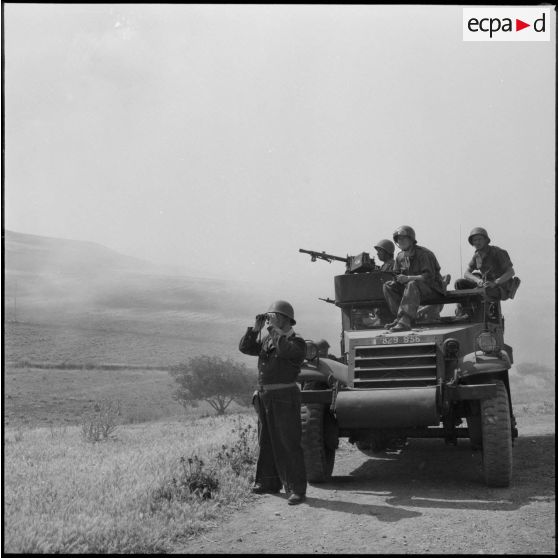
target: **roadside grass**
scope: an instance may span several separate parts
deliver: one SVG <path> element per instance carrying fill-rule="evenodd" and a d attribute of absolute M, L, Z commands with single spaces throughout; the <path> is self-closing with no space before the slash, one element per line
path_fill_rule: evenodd
<path fill-rule="evenodd" d="M 116 439 L 92 444 L 82 440 L 79 427 L 5 428 L 4 460 L 4 551 L 10 553 L 166 553 L 176 545 L 217 524 L 222 517 L 251 498 L 249 488 L 252 481 L 257 443 L 255 416 L 238 414 L 222 417 L 198 418 L 187 424 L 177 421 L 120 426 Z M 190 460 L 203 465 L 198 470 L 198 478 L 210 475 L 218 486 L 209 492 L 187 490 L 192 471 L 183 465 Z"/>

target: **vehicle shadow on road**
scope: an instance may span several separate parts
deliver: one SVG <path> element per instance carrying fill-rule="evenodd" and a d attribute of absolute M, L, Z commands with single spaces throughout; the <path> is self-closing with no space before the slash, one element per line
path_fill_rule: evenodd
<path fill-rule="evenodd" d="M 325 490 L 350 491 L 356 494 L 381 495 L 390 506 L 504 511 L 517 509 L 536 501 L 555 501 L 555 435 L 519 437 L 515 442 L 513 453 L 513 472 L 511 485 L 506 488 L 489 488 L 484 483 L 481 452 L 472 450 L 468 440 L 460 440 L 457 446 L 448 446 L 441 440 L 410 439 L 408 446 L 399 454 L 381 454 L 372 458 L 362 455 L 363 463 L 355 469 L 350 470 L 350 463 L 354 467 L 356 452 L 339 463 L 330 482 L 318 486 Z M 327 502 L 327 506 L 333 506 L 332 502 Z"/>
<path fill-rule="evenodd" d="M 361 515 L 368 515 L 376 517 L 379 521 L 394 522 L 422 515 L 421 513 L 389 506 L 383 505 L 361 504 L 353 502 L 332 501 L 313 497 L 307 497 L 306 502 L 310 507 L 320 508 L 325 509 L 330 511 Z"/>

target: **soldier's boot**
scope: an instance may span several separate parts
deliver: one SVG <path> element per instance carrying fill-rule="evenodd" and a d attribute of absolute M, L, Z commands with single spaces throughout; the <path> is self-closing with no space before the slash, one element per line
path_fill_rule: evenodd
<path fill-rule="evenodd" d="M 397 324 L 393 327 L 391 329 L 392 332 L 405 331 L 411 330 L 411 320 L 408 316 L 404 315 L 399 318 L 399 319 Z"/>

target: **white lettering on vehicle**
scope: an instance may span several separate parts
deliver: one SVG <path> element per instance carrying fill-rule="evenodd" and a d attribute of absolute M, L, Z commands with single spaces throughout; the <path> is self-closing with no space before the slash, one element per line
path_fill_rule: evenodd
<path fill-rule="evenodd" d="M 407 335 L 409 336 L 397 337 L 382 337 L 382 344 L 388 344 L 410 343 L 420 343 L 421 340 L 419 335 Z"/>

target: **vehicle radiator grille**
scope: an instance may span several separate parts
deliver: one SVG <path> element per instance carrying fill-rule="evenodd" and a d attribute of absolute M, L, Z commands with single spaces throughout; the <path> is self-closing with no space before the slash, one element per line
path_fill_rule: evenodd
<path fill-rule="evenodd" d="M 395 387 L 412 387 L 436 385 L 437 373 L 436 357 L 437 353 L 435 343 L 424 343 L 415 345 L 405 344 L 389 345 L 359 346 L 355 347 L 354 388 Z"/>

